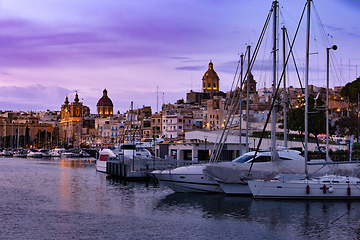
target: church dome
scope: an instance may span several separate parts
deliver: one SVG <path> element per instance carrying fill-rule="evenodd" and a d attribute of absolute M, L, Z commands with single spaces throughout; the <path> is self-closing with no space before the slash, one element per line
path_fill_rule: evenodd
<path fill-rule="evenodd" d="M 203 80 L 210 79 L 214 79 L 218 80 L 219 78 L 217 74 L 214 70 L 213 67 L 213 63 L 210 61 L 208 70 L 205 73 L 203 77 Z"/>
<path fill-rule="evenodd" d="M 113 104 L 111 100 L 107 95 L 107 91 L 105 88 L 103 91 L 103 95 L 98 101 L 97 105 L 98 107 L 103 106 L 113 107 Z"/>

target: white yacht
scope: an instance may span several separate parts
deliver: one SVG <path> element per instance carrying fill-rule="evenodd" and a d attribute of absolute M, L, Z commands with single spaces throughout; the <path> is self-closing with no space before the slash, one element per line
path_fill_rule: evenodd
<path fill-rule="evenodd" d="M 113 157 L 122 156 L 126 159 L 132 159 L 138 157 L 144 158 L 145 159 L 149 159 L 152 157 L 151 152 L 146 149 L 138 148 L 137 149 L 135 144 L 129 143 L 124 143 L 117 148 L 112 150 L 110 149 L 103 149 L 99 151 L 99 158 L 96 162 L 96 170 L 102 172 L 106 172 L 106 161 L 107 163 L 109 157 Z"/>
<path fill-rule="evenodd" d="M 100 172 L 105 172 L 106 174 L 106 164 L 110 155 L 110 157 L 114 157 L 116 156 L 114 152 L 110 149 L 101 149 L 99 152 L 99 159 L 96 160 L 96 170 Z"/>
<path fill-rule="evenodd" d="M 208 164 L 201 165 L 199 164 L 194 164 L 196 165 L 184 166 L 173 169 L 161 170 L 156 170 L 151 172 L 154 177 L 158 180 L 167 184 L 173 191 L 178 192 L 223 192 L 221 188 L 218 183 L 208 179 L 204 178 L 203 174 L 203 170 Z"/>
<path fill-rule="evenodd" d="M 271 161 L 271 154 L 270 150 L 259 151 L 254 159 L 255 151 L 244 154 L 230 162 L 225 162 L 201 164 L 180 167 L 173 169 L 151 171 L 153 175 L 157 180 L 167 183 L 170 188 L 176 192 L 224 192 L 230 194 L 238 194 L 251 195 L 251 192 L 247 184 L 246 180 L 249 179 L 249 169 L 252 162 L 254 161 L 252 173 L 261 176 L 269 175 L 273 168 L 291 171 L 299 171 L 300 166 L 304 161 L 299 151 L 282 149 L 278 151 L 280 158 L 280 160 L 275 163 Z"/>
<path fill-rule="evenodd" d="M 204 168 L 204 177 L 217 183 L 226 194 L 251 195 L 251 192 L 247 184 L 247 181 L 254 178 L 269 178 L 279 171 L 284 172 L 300 172 L 303 170 L 304 158 L 301 156 L 299 151 L 285 149 L 281 149 L 277 151 L 278 158 L 272 161 L 271 154 L 272 154 L 270 150 L 260 150 L 256 155 L 254 160 L 255 151 L 249 152 L 235 159 L 231 162 L 222 162 L 209 165 Z"/>
<path fill-rule="evenodd" d="M 27 157 L 37 158 L 41 158 L 43 157 L 43 153 L 36 149 L 30 149 L 29 154 L 28 152 Z"/>
<path fill-rule="evenodd" d="M 61 153 L 64 152 L 65 152 L 65 148 L 54 148 L 56 149 L 51 149 L 49 152 L 50 157 L 61 157 Z"/>
<path fill-rule="evenodd" d="M 304 177 L 303 179 L 288 181 L 284 181 L 279 178 L 270 181 L 256 180 L 248 181 L 249 188 L 250 188 L 254 198 L 278 198 L 285 199 L 283 198 L 292 199 L 360 199 L 360 179 L 356 177 L 352 177 L 336 175 L 322 175 L 324 176 L 307 179 Z"/>

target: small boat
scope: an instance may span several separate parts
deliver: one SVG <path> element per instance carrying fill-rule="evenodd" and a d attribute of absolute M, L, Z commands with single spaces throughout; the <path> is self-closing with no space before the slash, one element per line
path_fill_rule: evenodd
<path fill-rule="evenodd" d="M 7 149 L 5 149 L 1 152 L 1 156 L 8 157 L 12 157 L 13 156 L 13 152 Z"/>
<path fill-rule="evenodd" d="M 30 149 L 29 154 L 28 152 L 27 157 L 37 158 L 41 158 L 43 157 L 43 153 L 36 149 Z"/>
<path fill-rule="evenodd" d="M 99 159 L 97 159 L 96 164 L 96 170 L 100 172 L 106 172 L 106 165 L 109 156 L 112 157 L 116 157 L 116 154 L 110 149 L 101 149 L 99 152 Z"/>
<path fill-rule="evenodd" d="M 20 150 L 14 151 L 13 156 L 14 157 L 22 158 L 26 158 L 28 153 L 28 150 L 24 149 L 22 149 Z"/>
<path fill-rule="evenodd" d="M 61 157 L 66 158 L 70 158 L 74 156 L 74 153 L 71 151 L 67 150 L 61 153 Z"/>
<path fill-rule="evenodd" d="M 50 157 L 61 157 L 61 153 L 64 152 L 65 152 L 65 148 L 54 148 L 56 149 L 51 149 L 49 152 Z"/>

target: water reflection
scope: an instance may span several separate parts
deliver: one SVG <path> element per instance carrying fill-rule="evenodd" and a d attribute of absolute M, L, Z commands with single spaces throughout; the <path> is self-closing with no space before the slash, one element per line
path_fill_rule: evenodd
<path fill-rule="evenodd" d="M 23 236 L 37 236 L 33 239 L 49 239 L 53 236 L 63 236 L 57 239 L 97 238 L 102 239 L 216 239 L 239 239 L 243 238 L 256 239 L 355 239 L 359 236 L 360 216 L 358 202 L 348 201 L 293 201 L 255 200 L 250 197 L 227 196 L 223 194 L 185 194 L 175 193 L 164 185 L 157 185 L 152 182 L 128 182 L 108 177 L 103 173 L 96 172 L 93 161 L 86 159 L 10 159 L 0 158 L 0 218 L 0 239 L 23 239 Z M 42 235 L 42 232 L 49 232 L 53 235 Z M 19 234 L 13 235 L 16 230 L 21 230 Z M 11 230 L 8 226 L 15 226 Z M 16 228 L 21 225 L 21 229 Z"/>
<path fill-rule="evenodd" d="M 198 216 L 207 219 L 232 220 L 244 221 L 250 223 L 256 223 L 265 231 L 270 231 L 270 229 L 279 229 L 279 231 L 285 230 L 295 236 L 303 236 L 309 238 L 317 238 L 322 239 L 333 238 L 333 236 L 343 236 L 344 238 L 356 235 L 359 235 L 359 228 L 355 228 L 359 223 L 360 214 L 355 209 L 360 203 L 348 201 L 311 201 L 255 200 L 250 197 L 244 197 L 228 196 L 221 194 L 206 194 L 172 193 L 161 199 L 155 207 L 156 210 L 165 212 L 176 215 L 189 215 Z"/>
<path fill-rule="evenodd" d="M 240 218 L 248 218 L 250 214 L 249 212 L 253 203 L 253 199 L 249 197 L 231 197 L 221 194 L 212 194 L 174 193 L 166 196 L 159 201 L 155 209 L 162 211 L 173 212 L 182 212 L 193 213 L 200 211 L 202 217 L 207 218 L 214 218 L 225 219 L 229 218 L 233 219 Z"/>

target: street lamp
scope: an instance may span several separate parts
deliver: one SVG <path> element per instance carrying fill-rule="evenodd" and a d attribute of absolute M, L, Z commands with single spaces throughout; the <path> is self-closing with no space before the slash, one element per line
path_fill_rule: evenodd
<path fill-rule="evenodd" d="M 334 45 L 330 48 L 326 48 L 327 56 L 327 80 L 326 97 L 326 162 L 329 158 L 329 53 L 330 49 L 335 50 L 337 50 L 337 46 L 335 45 Z"/>
<path fill-rule="evenodd" d="M 207 136 L 204 136 L 205 144 L 205 160 L 208 160 L 207 145 L 206 147 L 207 140 Z"/>

